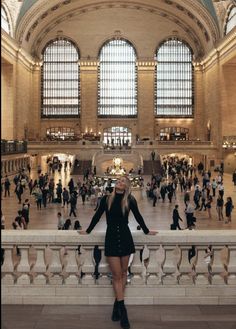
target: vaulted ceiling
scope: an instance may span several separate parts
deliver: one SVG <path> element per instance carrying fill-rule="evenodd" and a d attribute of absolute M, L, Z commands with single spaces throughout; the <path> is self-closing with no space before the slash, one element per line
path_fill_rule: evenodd
<path fill-rule="evenodd" d="M 16 38 L 25 49 L 34 55 L 40 56 L 42 49 L 49 40 L 58 36 L 67 36 L 79 43 L 84 45 L 83 50 L 82 57 L 96 57 L 98 52 L 98 48 L 107 37 L 119 36 L 126 37 L 135 43 L 144 38 L 144 49 L 140 55 L 142 58 L 151 56 L 145 48 L 155 50 L 154 44 L 169 36 L 176 35 L 185 40 L 190 44 L 194 51 L 196 57 L 201 57 L 214 47 L 220 36 L 216 14 L 211 0 L 113 0 L 103 0 L 99 1 L 93 0 L 28 0 L 23 2 L 17 23 Z M 93 40 L 94 49 L 85 46 L 88 38 Z"/>

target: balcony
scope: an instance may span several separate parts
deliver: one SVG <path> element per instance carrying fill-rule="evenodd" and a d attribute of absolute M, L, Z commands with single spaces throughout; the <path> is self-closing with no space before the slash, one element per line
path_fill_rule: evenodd
<path fill-rule="evenodd" d="M 104 305 L 113 303 L 113 294 L 110 271 L 104 255 L 104 233 L 94 233 L 90 235 L 79 235 L 74 231 L 49 231 L 45 230 L 29 231 L 15 231 L 7 230 L 2 232 L 2 246 L 5 250 L 5 259 L 2 269 L 2 304 L 78 304 L 91 305 L 97 304 Z M 128 278 L 126 294 L 127 304 L 145 304 L 149 305 L 160 304 L 215 304 L 236 304 L 236 230 L 231 231 L 161 231 L 155 236 L 147 236 L 141 233 L 133 233 L 136 250 L 131 267 L 132 276 Z M 95 244 L 101 251 L 102 258 L 95 271 L 96 260 L 92 257 Z M 209 265 L 205 261 L 205 249 L 209 244 L 212 248 L 212 257 Z M 189 260 L 189 250 L 195 247 L 195 256 Z M 16 244 L 20 251 L 20 256 L 16 256 Z M 81 254 L 77 254 L 78 245 L 80 245 Z M 141 249 L 143 257 L 141 262 L 140 257 Z"/>
<path fill-rule="evenodd" d="M 8 140 L 1 140 L 1 154 L 4 155 L 18 154 L 23 153 L 27 153 L 27 143 L 26 141 Z"/>

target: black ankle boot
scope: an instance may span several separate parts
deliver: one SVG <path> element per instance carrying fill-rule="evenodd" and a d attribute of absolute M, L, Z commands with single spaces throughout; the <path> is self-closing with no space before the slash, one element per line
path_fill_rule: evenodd
<path fill-rule="evenodd" d="M 124 301 L 119 301 L 118 304 L 119 304 L 120 316 L 120 324 L 121 328 L 125 329 L 129 329 L 130 328 L 130 324 L 128 318 L 128 316 L 126 308 L 124 304 Z"/>
<path fill-rule="evenodd" d="M 113 306 L 112 319 L 112 321 L 119 321 L 120 319 L 120 312 L 118 302 L 116 298 Z"/>

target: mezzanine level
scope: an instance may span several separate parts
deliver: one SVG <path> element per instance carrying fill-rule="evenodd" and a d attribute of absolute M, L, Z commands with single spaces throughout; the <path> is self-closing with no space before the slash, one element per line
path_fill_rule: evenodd
<path fill-rule="evenodd" d="M 2 269 L 2 304 L 68 304 L 99 305 L 113 304 L 113 293 L 109 268 L 104 255 L 104 233 L 98 233 L 82 236 L 74 231 L 53 231 L 43 230 L 15 231 L 7 230 L 2 232 L 2 246 L 5 250 L 5 259 Z M 236 303 L 236 231 L 161 231 L 155 236 L 146 236 L 140 233 L 133 233 L 136 249 L 131 268 L 132 276 L 128 281 L 126 293 L 127 304 L 141 304 L 153 305 L 160 304 L 185 305 L 210 304 L 219 305 Z M 95 261 L 93 257 L 94 246 L 98 246 L 101 251 L 101 260 L 98 266 L 98 271 L 95 271 Z M 209 265 L 205 260 L 205 249 L 209 244 L 212 248 L 212 258 Z M 194 247 L 195 254 L 191 259 L 189 252 Z M 16 244 L 20 250 L 20 256 L 16 256 Z M 80 245 L 81 254 L 78 254 L 78 245 Z M 141 262 L 140 255 L 141 249 L 143 257 Z"/>

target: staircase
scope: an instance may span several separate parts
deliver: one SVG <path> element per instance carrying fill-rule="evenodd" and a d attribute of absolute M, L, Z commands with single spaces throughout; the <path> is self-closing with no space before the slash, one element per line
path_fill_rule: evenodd
<path fill-rule="evenodd" d="M 153 160 L 144 160 L 143 163 L 143 174 L 146 175 L 152 175 L 152 173 L 157 174 L 161 174 L 161 162 L 160 160 L 156 160 L 152 161 Z"/>
<path fill-rule="evenodd" d="M 85 171 L 88 169 L 89 169 L 91 173 L 92 165 L 92 160 L 78 160 L 78 164 L 76 167 L 74 163 L 73 166 L 71 173 L 73 175 L 84 175 Z"/>

